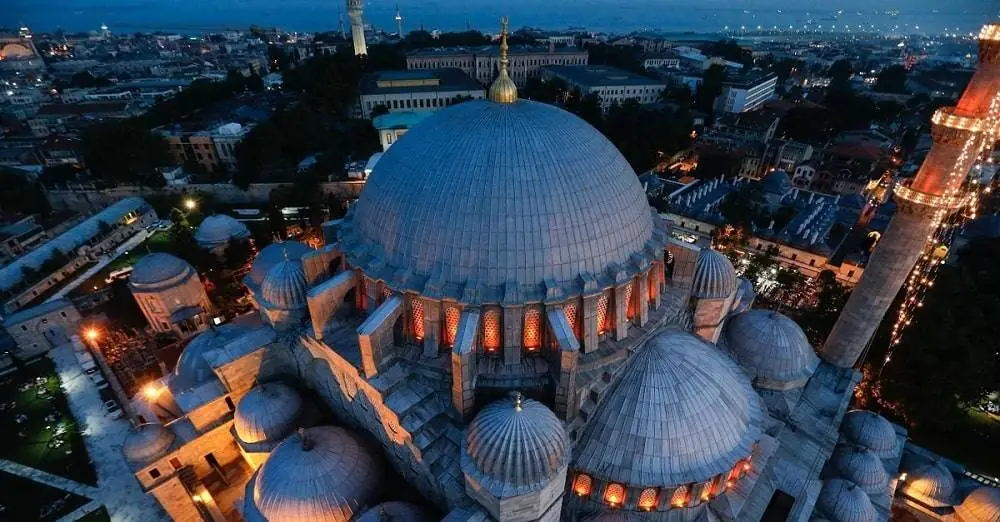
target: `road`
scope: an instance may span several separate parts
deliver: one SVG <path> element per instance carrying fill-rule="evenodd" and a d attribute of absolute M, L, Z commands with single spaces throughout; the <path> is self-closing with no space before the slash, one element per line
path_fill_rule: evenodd
<path fill-rule="evenodd" d="M 156 231 L 141 230 L 141 231 L 117 247 L 113 253 L 102 255 L 96 264 L 92 266 L 82 273 L 74 280 L 44 301 L 49 302 L 62 298 L 90 279 L 94 275 L 120 256 L 138 246 Z"/>

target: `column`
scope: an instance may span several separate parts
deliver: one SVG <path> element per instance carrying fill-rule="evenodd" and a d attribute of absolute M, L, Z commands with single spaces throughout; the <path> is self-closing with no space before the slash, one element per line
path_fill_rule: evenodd
<path fill-rule="evenodd" d="M 647 270 L 639 274 L 636 280 L 636 284 L 633 293 L 636 294 L 632 299 L 636 299 L 636 312 L 635 321 L 638 326 L 645 326 L 649 318 L 649 282 L 650 272 L 656 268 L 655 263 Z"/>
<path fill-rule="evenodd" d="M 597 350 L 599 342 L 599 338 L 597 320 L 597 302 L 600 297 L 600 293 L 592 295 L 584 296 L 582 300 L 583 304 L 580 316 L 582 327 L 583 353 L 589 353 Z"/>
<path fill-rule="evenodd" d="M 429 358 L 434 358 L 438 356 L 442 342 L 440 337 L 442 329 L 441 323 L 443 311 L 441 302 L 422 298 L 423 306 L 424 339 L 423 344 L 424 348 L 423 355 Z"/>
<path fill-rule="evenodd" d="M 615 327 L 615 340 L 620 341 L 626 338 L 628 334 L 628 328 L 630 323 L 627 318 L 627 308 L 628 304 L 625 298 L 627 289 L 629 282 L 627 281 L 614 287 L 613 296 L 613 308 Z"/>
<path fill-rule="evenodd" d="M 451 354 L 452 362 L 452 402 L 455 409 L 462 418 L 468 418 L 472 412 L 475 398 L 476 352 L 480 314 L 479 308 L 466 308 L 462 313 L 454 347 Z"/>

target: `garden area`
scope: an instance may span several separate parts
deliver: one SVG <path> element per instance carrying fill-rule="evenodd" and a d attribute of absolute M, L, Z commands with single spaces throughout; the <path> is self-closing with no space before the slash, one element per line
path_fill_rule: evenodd
<path fill-rule="evenodd" d="M 85 484 L 96 485 L 96 472 L 89 458 L 80 428 L 71 413 L 52 362 L 42 357 L 9 374 L 0 377 L 0 457 Z"/>
<path fill-rule="evenodd" d="M 106 280 L 111 273 L 133 265 L 142 257 L 150 253 L 172 251 L 172 237 L 169 231 L 157 231 L 134 249 L 124 253 L 95 274 L 87 281 L 67 294 L 70 299 L 81 297 L 109 286 Z"/>
<path fill-rule="evenodd" d="M 0 519 L 4 520 L 29 522 L 30 521 L 48 522 L 57 520 L 88 503 L 90 499 L 71 493 L 15 475 L 0 471 Z M 102 520 L 94 517 L 93 521 Z"/>

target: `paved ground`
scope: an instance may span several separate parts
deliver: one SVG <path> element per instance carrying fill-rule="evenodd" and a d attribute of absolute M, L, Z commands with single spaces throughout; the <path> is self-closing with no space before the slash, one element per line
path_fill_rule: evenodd
<path fill-rule="evenodd" d="M 95 274 L 126 252 L 139 245 L 155 232 L 145 230 L 140 230 L 138 233 L 116 248 L 113 253 L 102 255 L 96 264 L 88 269 L 47 299 L 45 302 L 56 300 L 65 296 L 82 284 L 87 281 Z"/>
<path fill-rule="evenodd" d="M 85 495 L 106 506 L 113 522 L 157 522 L 170 520 L 155 499 L 142 491 L 120 453 L 121 444 L 129 428 L 128 421 L 111 419 L 107 416 L 95 385 L 82 371 L 69 344 L 55 348 L 50 352 L 68 399 L 70 408 L 78 423 L 83 427 L 87 450 L 98 472 L 98 487 Z"/>

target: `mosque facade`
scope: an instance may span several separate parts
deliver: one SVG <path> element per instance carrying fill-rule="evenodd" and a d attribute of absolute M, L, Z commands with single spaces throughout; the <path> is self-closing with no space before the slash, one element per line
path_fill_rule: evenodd
<path fill-rule="evenodd" d="M 435 113 L 402 137 L 383 157 L 331 243 L 317 251 L 291 241 L 263 248 L 244 280 L 258 311 L 201 333 L 190 341 L 172 373 L 144 388 L 132 405 L 138 423 L 123 444 L 123 455 L 142 486 L 176 521 L 360 521 L 377 519 L 519 522 L 577 520 L 871 522 L 888 520 L 895 503 L 903 502 L 927 520 L 996 521 L 1000 513 L 997 489 L 977 488 L 931 460 L 906 452 L 906 431 L 871 412 L 848 410 L 860 374 L 831 346 L 819 356 L 794 321 L 777 312 L 753 309 L 754 292 L 722 254 L 669 239 L 668 225 L 650 208 L 635 173 L 614 146 L 586 122 L 554 106 L 519 99 L 504 61 L 487 100 L 472 100 Z M 406 487 L 388 487 L 397 476 Z"/>

